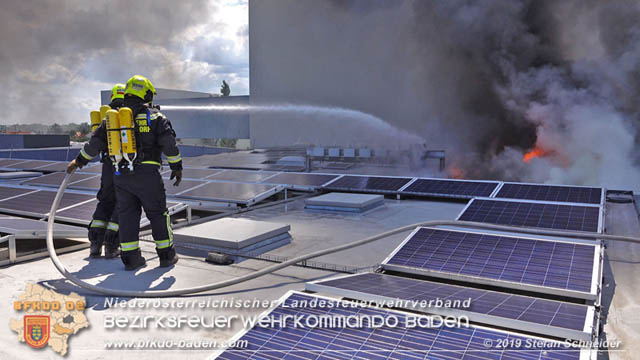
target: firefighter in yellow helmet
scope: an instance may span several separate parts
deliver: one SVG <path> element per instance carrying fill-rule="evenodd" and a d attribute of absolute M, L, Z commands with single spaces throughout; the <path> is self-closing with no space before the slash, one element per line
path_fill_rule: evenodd
<path fill-rule="evenodd" d="M 143 76 L 135 75 L 127 81 L 124 97 L 124 106 L 132 109 L 136 132 L 137 154 L 133 171 L 127 171 L 126 161 L 121 162 L 120 174 L 114 177 L 118 205 L 121 258 L 127 270 L 134 270 L 145 265 L 139 246 L 139 228 L 142 208 L 150 222 L 161 267 L 173 266 L 178 260 L 173 243 L 173 238 L 166 203 L 166 196 L 163 182 L 159 172 L 164 152 L 171 170 L 171 179 L 176 179 L 174 185 L 178 186 L 182 178 L 182 162 L 175 138 L 175 133 L 169 121 L 156 109 L 150 105 L 156 92 L 151 82 Z M 68 171 L 83 166 L 101 151 L 107 149 L 106 131 L 100 132 L 103 123 L 84 147 L 78 157 L 69 164 Z"/>
<path fill-rule="evenodd" d="M 116 193 L 113 180 L 114 176 L 114 168 L 107 151 L 101 151 L 101 157 L 102 167 L 100 188 L 97 195 L 98 202 L 89 227 L 90 253 L 90 257 L 100 257 L 102 252 L 102 246 L 104 242 L 105 254 L 105 258 L 115 258 L 120 254 L 118 232 L 119 227 L 118 222 L 118 215 L 116 209 Z M 118 109 L 124 105 L 124 98 L 125 84 L 118 83 L 113 86 L 111 93 L 110 104 L 111 109 Z"/>

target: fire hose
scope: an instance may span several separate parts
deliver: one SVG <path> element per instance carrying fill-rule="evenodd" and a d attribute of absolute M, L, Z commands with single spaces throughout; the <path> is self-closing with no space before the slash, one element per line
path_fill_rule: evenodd
<path fill-rule="evenodd" d="M 463 221 L 439 220 L 421 222 L 396 228 L 376 235 L 342 245 L 321 250 L 295 257 L 281 263 L 275 264 L 249 274 L 226 280 L 188 288 L 178 289 L 136 291 L 132 290 L 122 290 L 105 288 L 85 282 L 69 271 L 58 257 L 55 251 L 53 240 L 53 231 L 56 212 L 73 172 L 65 177 L 52 204 L 48 221 L 46 241 L 49 255 L 55 267 L 65 278 L 81 288 L 97 293 L 109 296 L 132 297 L 146 297 L 150 298 L 165 297 L 172 297 L 209 291 L 224 288 L 248 281 L 271 273 L 306 260 L 341 251 L 364 245 L 390 236 L 409 231 L 421 226 L 446 226 L 469 227 L 480 229 L 523 233 L 539 235 L 589 239 L 596 239 L 640 243 L 640 238 L 624 236 L 568 231 L 536 229 Z"/>

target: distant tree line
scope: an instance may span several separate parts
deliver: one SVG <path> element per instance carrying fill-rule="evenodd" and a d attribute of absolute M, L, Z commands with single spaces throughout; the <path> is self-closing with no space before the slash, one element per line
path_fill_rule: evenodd
<path fill-rule="evenodd" d="M 86 141 L 90 136 L 91 128 L 89 123 L 75 123 L 61 124 L 55 123 L 51 125 L 39 124 L 35 123 L 33 124 L 24 124 L 0 125 L 0 133 L 17 134 L 15 133 L 38 134 L 65 134 L 69 135 L 72 141 Z"/>

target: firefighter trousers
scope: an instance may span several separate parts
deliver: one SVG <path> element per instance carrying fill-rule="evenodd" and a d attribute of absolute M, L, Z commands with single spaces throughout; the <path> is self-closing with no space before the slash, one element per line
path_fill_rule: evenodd
<path fill-rule="evenodd" d="M 141 164 L 134 168 L 134 173 L 123 173 L 114 177 L 118 203 L 119 231 L 121 254 L 124 262 L 127 256 L 139 256 L 139 232 L 142 208 L 147 218 L 150 222 L 157 252 L 159 256 L 173 248 L 173 237 L 170 225 L 170 220 L 166 204 L 166 197 L 164 185 L 160 174 L 158 165 L 148 164 Z"/>

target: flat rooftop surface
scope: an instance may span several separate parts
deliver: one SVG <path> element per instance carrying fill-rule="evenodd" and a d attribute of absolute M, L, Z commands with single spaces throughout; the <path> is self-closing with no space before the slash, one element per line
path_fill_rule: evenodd
<path fill-rule="evenodd" d="M 0 268 L 1 289 L 0 310 L 6 312 L 6 319 L 16 316 L 11 305 L 18 294 L 24 292 L 26 283 L 32 281 L 63 294 L 74 292 L 86 297 L 88 308 L 85 312 L 91 327 L 72 336 L 69 341 L 68 359 L 172 359 L 177 356 L 174 352 L 122 350 L 104 350 L 105 339 L 126 341 L 132 338 L 165 340 L 188 339 L 214 339 L 220 341 L 230 338 L 243 328 L 241 324 L 225 329 L 159 331 L 104 329 L 104 318 L 110 315 L 203 315 L 202 309 L 181 309 L 170 311 L 163 309 L 120 309 L 105 307 L 105 296 L 92 294 L 61 278 L 49 258 Z M 291 257 L 347 243 L 401 226 L 423 221 L 439 219 L 454 219 L 465 205 L 461 203 L 385 199 L 385 205 L 364 214 L 317 213 L 304 210 L 304 198 L 292 202 L 255 210 L 232 216 L 233 219 L 249 219 L 291 226 L 292 243 L 268 253 Z M 100 259 L 90 261 L 87 249 L 59 256 L 68 269 L 87 281 L 107 288 L 136 290 L 153 289 L 176 289 L 195 286 L 231 279 L 263 268 L 272 264 L 259 260 L 246 260 L 237 265 L 221 266 L 206 263 L 203 258 L 182 256 L 176 267 L 159 269 L 153 243 L 144 241 L 141 246 L 149 265 L 133 273 L 125 272 L 119 259 L 112 260 Z M 269 301 L 277 300 L 289 290 L 304 290 L 304 282 L 335 276 L 336 272 L 297 267 L 289 267 L 274 273 L 218 291 L 180 298 L 184 300 L 235 299 Z M 375 267 L 410 233 L 406 232 L 360 247 L 318 258 L 312 261 L 365 269 Z M 26 344 L 15 341 L 18 335 L 6 326 L 0 326 L 0 358 L 19 358 L 23 356 Z M 257 315 L 267 309 L 263 307 L 248 308 L 225 308 L 206 311 L 206 315 L 230 316 L 236 314 Z M 189 359 L 206 359 L 212 354 L 212 350 L 184 350 Z M 59 355 L 47 346 L 38 356 L 54 359 Z M 171 302 L 176 298 L 162 299 L 135 299 L 136 302 Z"/>
<path fill-rule="evenodd" d="M 67 359 L 173 359 L 177 358 L 208 359 L 216 349 L 194 349 L 178 351 L 105 349 L 107 341 L 177 341 L 184 340 L 223 341 L 230 339 L 244 328 L 239 321 L 227 327 L 170 330 L 166 329 L 108 329 L 109 319 L 116 316 L 228 316 L 255 316 L 267 310 L 269 301 L 277 300 L 290 290 L 304 291 L 305 282 L 333 277 L 345 269 L 374 270 L 411 232 L 406 231 L 363 246 L 309 260 L 326 270 L 306 267 L 288 267 L 271 274 L 215 291 L 177 298 L 145 299 L 113 298 L 90 293 L 65 280 L 55 269 L 49 258 L 43 258 L 0 268 L 0 312 L 5 312 L 6 326 L 0 326 L 0 359 L 23 358 L 29 346 L 17 341 L 18 335 L 9 328 L 8 319 L 22 316 L 13 310 L 13 303 L 24 290 L 29 281 L 63 294 L 74 292 L 86 297 L 88 308 L 84 311 L 90 326 L 69 337 Z M 433 220 L 454 220 L 466 205 L 466 201 L 440 201 L 421 199 L 384 199 L 384 205 L 363 213 L 322 212 L 305 210 L 305 196 L 284 203 L 278 203 L 229 215 L 223 222 L 241 223 L 248 220 L 270 223 L 275 228 L 290 226 L 292 243 L 266 253 L 284 259 L 344 244 L 406 225 Z M 180 289 L 223 281 L 249 274 L 273 264 L 263 260 L 252 259 L 228 266 L 215 265 L 205 262 L 203 257 L 182 255 L 177 265 L 171 268 L 159 268 L 152 238 L 146 235 L 141 246 L 148 265 L 134 273 L 125 272 L 121 260 L 89 259 L 87 249 L 61 255 L 61 259 L 70 271 L 88 282 L 111 289 L 146 290 Z M 598 358 L 635 359 L 640 350 L 640 292 L 640 244 L 609 242 L 605 251 L 602 300 L 603 328 L 601 339 L 622 341 L 622 349 L 599 352 Z M 605 233 L 640 237 L 640 225 L 635 204 L 608 203 L 605 209 Z M 250 229 L 243 229 L 245 234 L 225 232 L 225 227 L 217 228 L 204 224 L 185 227 L 175 231 L 211 238 L 249 238 Z M 410 175 L 409 169 L 396 170 L 372 165 L 341 171 L 354 174 L 397 175 Z M 177 308 L 175 304 L 209 303 L 223 300 L 230 302 L 249 300 L 254 306 L 240 308 L 231 306 L 199 308 L 195 307 Z M 31 353 L 37 358 L 56 359 L 60 356 L 49 347 Z M 235 156 L 223 154 L 221 163 L 237 164 L 238 157 L 252 157 L 245 152 Z M 190 159 L 192 165 L 209 166 L 211 156 Z M 139 307 L 125 308 L 112 305 L 116 300 Z M 258 160 L 251 160 L 251 164 L 259 164 Z"/>

